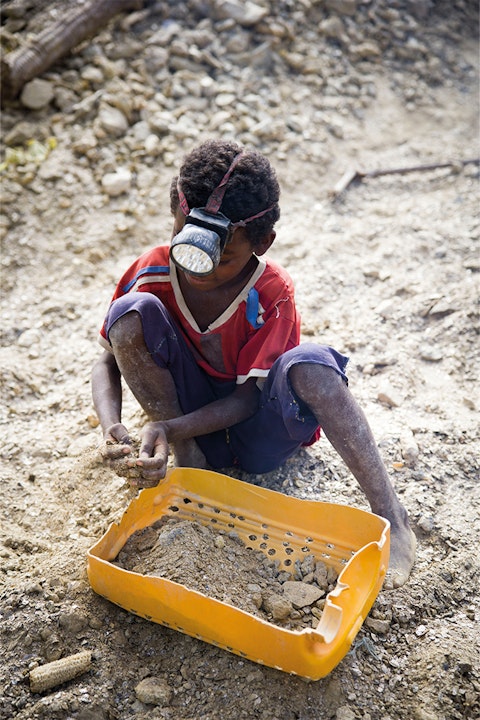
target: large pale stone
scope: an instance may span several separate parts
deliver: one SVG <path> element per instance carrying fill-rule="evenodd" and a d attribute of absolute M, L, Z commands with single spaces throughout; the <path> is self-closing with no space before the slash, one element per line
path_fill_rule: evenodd
<path fill-rule="evenodd" d="M 39 78 L 36 78 L 24 85 L 20 99 L 22 104 L 26 107 L 33 110 L 45 107 L 50 103 L 54 96 L 54 88 L 50 82 Z"/>
<path fill-rule="evenodd" d="M 114 197 L 122 194 L 126 192 L 130 189 L 131 181 L 131 173 L 128 169 L 119 167 L 115 172 L 105 174 L 102 179 L 102 186 L 104 190 L 109 196 Z"/>
<path fill-rule="evenodd" d="M 297 610 L 307 606 L 310 606 L 322 597 L 324 593 L 321 589 L 312 585 L 298 581 L 288 581 L 283 584 L 284 595 L 292 604 Z"/>

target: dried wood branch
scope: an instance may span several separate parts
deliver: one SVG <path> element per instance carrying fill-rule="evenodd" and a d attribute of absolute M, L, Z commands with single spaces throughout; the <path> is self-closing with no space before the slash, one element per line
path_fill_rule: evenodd
<path fill-rule="evenodd" d="M 26 82 L 42 73 L 84 40 L 93 35 L 114 16 L 119 13 L 132 10 L 140 10 L 143 6 L 143 0 L 92 0 L 88 4 L 67 12 L 63 19 L 48 27 L 24 45 L 4 56 L 1 62 L 2 98 L 13 98 L 17 96 Z"/>
<path fill-rule="evenodd" d="M 427 164 L 407 167 L 384 169 L 379 169 L 365 172 L 353 169 L 348 169 L 336 184 L 331 193 L 333 199 L 338 198 L 352 183 L 363 180 L 365 178 L 374 178 L 387 175 L 396 174 L 405 174 L 413 172 L 419 172 L 435 170 L 435 169 L 464 167 L 470 164 L 480 164 L 480 158 L 473 158 L 473 159 Z"/>

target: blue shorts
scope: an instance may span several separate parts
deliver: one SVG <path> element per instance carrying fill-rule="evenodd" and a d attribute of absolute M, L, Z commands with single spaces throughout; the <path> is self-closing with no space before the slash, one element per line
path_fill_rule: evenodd
<path fill-rule="evenodd" d="M 237 466 L 250 473 L 264 473 L 279 467 L 303 445 L 308 445 L 317 437 L 319 428 L 316 418 L 295 394 L 290 385 L 289 372 L 292 366 L 298 363 L 313 363 L 330 367 L 347 382 L 344 371 L 349 359 L 330 347 L 311 343 L 304 343 L 280 355 L 270 370 L 261 391 L 259 408 L 253 416 L 227 429 L 204 435 L 195 438 L 211 467 L 217 469 Z M 107 314 L 105 326 L 107 337 L 112 326 L 119 318 L 131 311 L 138 312 L 142 321 L 145 343 L 156 364 L 169 370 L 173 377 L 182 411 L 186 414 L 232 393 L 236 385 L 235 381 L 223 381 L 210 377 L 195 361 L 193 355 L 164 305 L 154 294 L 143 292 L 134 292 L 121 297 L 112 303 Z"/>

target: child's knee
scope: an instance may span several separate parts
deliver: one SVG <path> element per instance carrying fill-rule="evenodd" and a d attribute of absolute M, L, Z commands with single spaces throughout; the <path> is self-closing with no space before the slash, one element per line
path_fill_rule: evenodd
<path fill-rule="evenodd" d="M 143 330 L 141 318 L 137 311 L 132 310 L 121 316 L 114 322 L 109 330 L 109 339 L 113 347 L 120 345 L 124 345 L 127 342 L 131 343 L 135 341 L 136 338 L 143 337 Z"/>
<path fill-rule="evenodd" d="M 306 403 L 321 397 L 328 399 L 333 397 L 338 393 L 344 391 L 348 383 L 345 368 L 348 362 L 348 358 L 329 346 L 313 343 L 303 343 L 285 354 L 287 361 L 287 367 L 290 366 L 289 373 L 289 381 L 294 392 Z"/>
<path fill-rule="evenodd" d="M 333 368 L 323 364 L 312 362 L 302 362 L 292 366 L 289 373 L 289 377 L 292 388 L 299 398 L 308 404 L 320 398 L 326 398 L 333 397 L 346 388 L 346 383 L 340 374 Z"/>

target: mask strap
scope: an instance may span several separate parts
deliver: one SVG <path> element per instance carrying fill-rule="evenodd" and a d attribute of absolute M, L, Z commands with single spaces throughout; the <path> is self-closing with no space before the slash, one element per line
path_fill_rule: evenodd
<path fill-rule="evenodd" d="M 234 159 L 219 185 L 214 189 L 209 198 L 206 205 L 205 210 L 212 214 L 218 213 L 222 203 L 228 181 L 233 171 L 243 154 L 241 151 Z M 179 205 L 185 217 L 189 215 L 190 211 L 189 205 L 183 192 L 180 187 L 180 177 L 177 181 L 177 190 L 179 198 Z M 249 222 L 261 217 L 275 208 L 275 204 L 268 208 L 244 220 L 237 221 L 236 223 L 232 223 L 232 229 L 239 227 L 243 227 Z"/>
<path fill-rule="evenodd" d="M 228 170 L 217 187 L 212 192 L 208 200 L 205 208 L 206 212 L 214 214 L 218 213 L 222 203 L 228 181 L 233 171 L 243 154 L 243 152 L 241 152 L 235 156 Z"/>
<path fill-rule="evenodd" d="M 246 219 L 242 220 L 236 222 L 231 225 L 232 229 L 236 229 L 238 227 L 243 227 L 249 222 L 261 217 L 275 208 L 275 205 L 273 205 L 268 208 Z"/>
<path fill-rule="evenodd" d="M 188 203 L 184 194 L 180 187 L 180 183 L 178 179 L 177 184 L 177 191 L 179 198 L 179 204 L 182 211 L 185 217 L 190 213 L 190 209 L 189 208 Z"/>

